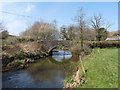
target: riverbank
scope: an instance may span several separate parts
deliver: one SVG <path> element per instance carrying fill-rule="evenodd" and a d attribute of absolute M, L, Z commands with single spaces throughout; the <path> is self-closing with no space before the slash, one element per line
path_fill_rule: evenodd
<path fill-rule="evenodd" d="M 93 55 L 88 57 L 87 59 L 83 61 L 85 69 L 86 70 L 87 70 L 86 74 L 84 76 L 84 81 L 79 85 L 74 86 L 77 88 L 118 88 L 118 48 L 105 48 L 103 49 L 93 49 Z M 66 79 L 66 81 L 69 81 L 70 83 L 74 83 L 73 82 L 71 78 L 72 77 Z M 78 64 L 79 67 L 82 64 Z"/>
<path fill-rule="evenodd" d="M 76 65 L 75 65 L 78 60 L 77 58 L 79 57 L 75 56 L 69 59 L 65 59 L 63 60 L 61 57 L 61 61 L 60 58 L 59 56 L 63 56 L 64 59 L 64 57 L 64 55 L 54 55 L 52 56 L 51 56 L 44 58 L 39 59 L 41 60 L 36 60 L 35 63 L 30 63 L 27 68 L 20 70 L 16 70 L 3 73 L 2 72 L 2 77 L 3 83 L 2 81 L 3 88 L 63 88 L 64 82 L 63 84 L 63 80 L 66 79 L 64 78 L 72 74 L 76 68 Z M 54 59 L 54 56 L 57 56 L 56 57 L 56 59 Z M 65 58 L 67 56 L 66 54 Z M 60 60 L 59 62 L 58 60 Z"/>
<path fill-rule="evenodd" d="M 2 66 L 2 72 L 12 71 L 15 70 L 19 70 L 27 68 L 29 64 L 34 63 L 36 62 L 34 61 L 44 58 L 48 56 L 44 56 L 44 57 L 39 58 L 35 60 L 30 58 L 26 58 L 22 60 L 14 60 L 6 65 L 7 66 Z"/>
<path fill-rule="evenodd" d="M 28 66 L 29 62 L 30 63 L 36 62 L 34 61 L 48 56 L 49 56 L 47 52 L 43 49 L 41 45 L 36 42 L 24 42 L 26 43 L 21 43 L 7 44 L 3 44 L 2 46 L 2 50 L 4 50 L 0 53 L 2 57 L 2 70 L 3 72 L 7 71 L 14 70 L 22 69 Z"/>

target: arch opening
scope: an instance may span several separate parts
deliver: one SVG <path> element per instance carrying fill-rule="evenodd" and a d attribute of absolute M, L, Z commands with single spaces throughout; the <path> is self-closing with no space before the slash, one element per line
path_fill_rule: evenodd
<path fill-rule="evenodd" d="M 52 51 L 55 49 L 66 50 L 70 50 L 66 47 L 68 46 L 62 45 L 59 45 L 55 46 L 50 49 L 49 50 L 48 52 L 51 57 L 52 55 Z"/>

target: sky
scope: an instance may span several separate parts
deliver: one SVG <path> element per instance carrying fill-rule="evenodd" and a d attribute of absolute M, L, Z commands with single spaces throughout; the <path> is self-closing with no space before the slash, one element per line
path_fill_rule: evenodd
<path fill-rule="evenodd" d="M 18 35 L 26 29 L 32 23 L 36 21 L 42 21 L 40 20 L 50 23 L 54 20 L 58 21 L 57 22 L 57 27 L 59 28 L 63 25 L 70 26 L 68 25 L 76 24 L 73 18 L 77 15 L 78 11 L 81 7 L 84 8 L 84 12 L 86 13 L 86 18 L 92 17 L 93 15 L 101 13 L 103 16 L 106 23 L 108 23 L 108 22 L 113 25 L 107 30 L 110 31 L 114 31 L 118 30 L 118 3 L 116 2 L 4 2 L 0 2 L 0 21 L 2 21 L 4 25 L 7 29 L 11 35 Z M 31 17 L 26 17 L 26 16 L 30 16 Z M 13 14 L 8 14 L 11 13 Z M 23 16 L 20 16 L 21 15 Z"/>

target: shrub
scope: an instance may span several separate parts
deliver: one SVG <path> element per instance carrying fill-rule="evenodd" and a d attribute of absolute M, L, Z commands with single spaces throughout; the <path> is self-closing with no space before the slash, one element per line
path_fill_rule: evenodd
<path fill-rule="evenodd" d="M 25 42 L 27 40 L 24 38 L 18 38 L 17 41 L 20 42 Z"/>
<path fill-rule="evenodd" d="M 6 42 L 6 40 L 4 39 L 0 39 L 1 40 L 1 44 L 4 45 Z"/>
<path fill-rule="evenodd" d="M 27 40 L 30 41 L 32 41 L 30 42 L 35 41 L 35 40 L 31 38 Z"/>
<path fill-rule="evenodd" d="M 15 61 L 9 64 L 13 67 L 17 67 L 26 62 L 23 61 Z"/>
<path fill-rule="evenodd" d="M 98 42 L 89 42 L 87 43 L 89 47 L 90 46 L 92 48 L 97 48 L 95 47 L 100 48 L 110 48 L 115 47 L 119 48 L 120 47 L 120 43 L 117 41 L 100 41 Z"/>
<path fill-rule="evenodd" d="M 36 40 L 32 38 L 17 38 L 17 42 L 21 42 L 19 43 L 24 42 L 32 42 Z"/>
<path fill-rule="evenodd" d="M 33 60 L 30 58 L 26 58 L 23 60 Z"/>
<path fill-rule="evenodd" d="M 5 45 L 1 47 L 3 48 L 2 49 L 3 51 L 9 49 L 9 47 Z"/>
<path fill-rule="evenodd" d="M 10 57 L 6 55 L 2 55 L 2 65 L 5 66 L 9 63 L 13 61 L 14 61 L 14 57 Z"/>
<path fill-rule="evenodd" d="M 6 44 L 12 44 L 16 43 L 17 39 L 16 37 L 8 37 L 6 40 Z"/>
<path fill-rule="evenodd" d="M 22 52 L 18 53 L 20 54 L 15 54 L 16 59 L 17 59 L 21 60 L 26 58 L 25 54 Z"/>
<path fill-rule="evenodd" d="M 92 49 L 88 48 L 90 47 L 84 44 L 82 48 L 79 42 L 78 44 L 74 45 L 70 47 L 71 52 L 78 55 L 79 54 L 81 54 L 81 52 L 85 52 L 83 53 L 87 55 L 88 54 L 90 54 L 91 50 Z"/>

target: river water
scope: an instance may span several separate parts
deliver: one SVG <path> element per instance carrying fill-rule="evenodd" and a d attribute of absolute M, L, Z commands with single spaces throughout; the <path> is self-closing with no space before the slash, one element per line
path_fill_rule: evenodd
<path fill-rule="evenodd" d="M 75 65 L 78 60 L 78 57 L 76 56 L 74 56 L 70 53 L 72 52 L 60 50 L 58 54 L 56 51 L 57 50 L 52 50 L 55 51 L 52 56 L 47 57 L 39 60 L 36 60 L 35 63 L 29 64 L 29 67 L 23 70 L 12 71 L 3 73 L 2 76 L 2 87 L 5 88 L 62 88 L 64 85 L 63 81 L 64 81 L 66 77 L 72 74 L 76 69 L 76 65 Z"/>

